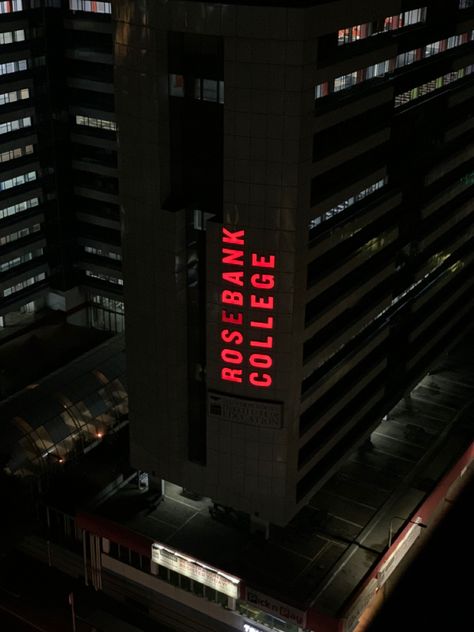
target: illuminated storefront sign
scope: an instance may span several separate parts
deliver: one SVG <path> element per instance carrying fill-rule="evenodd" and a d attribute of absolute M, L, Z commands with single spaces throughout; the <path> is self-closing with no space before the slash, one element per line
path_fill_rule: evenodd
<path fill-rule="evenodd" d="M 275 617 L 283 619 L 297 624 L 301 627 L 304 627 L 306 623 L 306 613 L 281 602 L 273 598 L 271 598 L 250 588 L 246 588 L 246 600 L 248 603 L 256 606 L 260 609 L 267 612 Z"/>
<path fill-rule="evenodd" d="M 221 325 L 220 335 L 222 346 L 220 355 L 221 359 L 221 381 L 241 384 L 246 383 L 258 388 L 269 388 L 273 381 L 272 373 L 274 338 L 273 333 L 275 321 L 274 313 L 275 301 L 274 293 L 275 283 L 275 256 L 246 250 L 245 230 L 230 230 L 222 227 L 222 290 L 220 294 L 221 313 L 220 317 Z"/>
<path fill-rule="evenodd" d="M 197 560 L 186 556 L 174 550 L 159 544 L 155 543 L 152 546 L 152 561 L 164 567 L 176 572 L 224 594 L 232 598 L 237 598 L 240 581 L 239 579 L 202 563 Z"/>

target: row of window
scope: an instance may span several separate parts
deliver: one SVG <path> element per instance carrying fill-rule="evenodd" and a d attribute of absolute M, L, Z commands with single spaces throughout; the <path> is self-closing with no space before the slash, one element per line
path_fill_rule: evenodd
<path fill-rule="evenodd" d="M 404 27 L 424 22 L 426 21 L 427 7 L 423 7 L 385 18 L 381 23 L 375 23 L 371 22 L 338 30 L 338 45 L 343 45 L 385 32 L 397 30 Z"/>
<path fill-rule="evenodd" d="M 35 224 L 33 225 L 0 237 L 0 246 L 16 241 L 21 238 L 26 237 L 40 230 L 40 224 Z"/>
<path fill-rule="evenodd" d="M 419 98 L 444 87 L 474 72 L 474 65 L 470 65 L 456 71 L 450 72 L 446 74 L 412 89 L 395 96 L 395 106 L 396 108 Z"/>
<path fill-rule="evenodd" d="M 27 70 L 27 60 L 23 59 L 24 60 L 19 60 L 3 63 L 0 64 L 0 76 L 14 73 L 22 71 Z"/>
<path fill-rule="evenodd" d="M 349 207 L 360 201 L 385 186 L 387 182 L 387 178 L 383 178 L 374 183 L 352 196 L 345 200 L 341 203 L 320 215 L 310 221 L 309 226 L 310 230 L 318 226 L 323 222 L 331 219 Z"/>
<path fill-rule="evenodd" d="M 112 10 L 111 6 L 111 2 L 96 1 L 86 0 L 69 0 L 69 6 L 70 10 L 76 11 L 76 10 L 95 13 L 111 14 Z"/>
<path fill-rule="evenodd" d="M 474 39 L 474 31 L 471 31 L 429 44 L 423 47 L 402 53 L 393 58 L 377 63 L 365 68 L 356 70 L 348 74 L 337 77 L 333 80 L 318 84 L 315 89 L 315 99 L 319 99 L 328 95 L 333 92 L 338 92 L 376 77 L 381 77 L 388 73 L 420 60 L 434 55 L 464 44 Z"/>
<path fill-rule="evenodd" d="M 35 197 L 7 207 L 0 210 L 0 221 L 6 217 L 12 216 L 39 205 L 39 198 Z"/>
<path fill-rule="evenodd" d="M 8 162 L 8 161 L 28 155 L 33 153 L 33 145 L 30 144 L 23 147 L 20 147 L 3 152 L 0 152 L 0 163 Z"/>
<path fill-rule="evenodd" d="M 46 275 L 43 271 L 42 273 L 38 274 L 12 286 L 3 290 L 3 297 L 7 297 L 41 281 L 45 280 Z"/>
<path fill-rule="evenodd" d="M 109 282 L 118 285 L 123 285 L 123 279 L 114 277 L 101 273 L 95 271 L 87 270 L 85 272 L 86 276 L 97 279 Z"/>
<path fill-rule="evenodd" d="M 25 31 L 22 29 L 18 30 L 0 33 L 0 45 L 4 45 L 22 41 L 26 40 L 25 39 Z"/>
<path fill-rule="evenodd" d="M 102 129 L 110 131 L 117 131 L 117 126 L 116 122 L 108 120 L 85 116 L 80 115 L 76 115 L 75 121 L 77 125 L 81 125 L 98 129 Z"/>
<path fill-rule="evenodd" d="M 90 298 L 93 303 L 109 311 L 119 314 L 124 314 L 124 302 L 107 297 L 99 295 L 91 295 Z"/>
<path fill-rule="evenodd" d="M 2 0 L 0 3 L 0 14 L 5 14 L 23 10 L 23 0 Z"/>
<path fill-rule="evenodd" d="M 18 90 L 0 94 L 0 106 L 20 100 L 28 99 L 30 95 L 30 92 L 28 88 Z"/>
<path fill-rule="evenodd" d="M 469 8 L 473 8 L 474 6 L 474 0 L 459 0 L 459 8 L 462 9 Z"/>
<path fill-rule="evenodd" d="M 12 131 L 16 131 L 23 128 L 30 127 L 32 123 L 30 116 L 18 119 L 1 123 L 0 124 L 0 135 L 12 132 Z"/>
<path fill-rule="evenodd" d="M 13 177 L 6 180 L 0 180 L 0 191 L 8 190 L 15 187 L 20 186 L 26 183 L 36 180 L 37 176 L 36 171 L 33 171 Z"/>
<path fill-rule="evenodd" d="M 6 262 L 0 263 L 0 273 L 5 272 L 11 269 L 29 261 L 33 259 L 43 255 L 43 248 L 39 248 L 16 257 Z"/>
<path fill-rule="evenodd" d="M 420 48 L 410 50 L 400 54 L 396 57 L 395 66 L 397 69 L 411 64 L 424 58 L 427 58 L 445 51 L 467 43 L 470 39 L 474 40 L 474 31 L 469 34 L 467 32 L 462 34 L 453 36 L 447 39 L 437 41 Z"/>
<path fill-rule="evenodd" d="M 124 302 L 115 300 L 110 298 L 98 295 L 90 295 L 91 305 L 89 309 L 90 325 L 97 329 L 115 332 L 116 333 L 122 333 L 125 328 Z"/>
<path fill-rule="evenodd" d="M 224 81 L 196 78 L 185 79 L 183 75 L 173 74 L 169 74 L 169 92 L 170 96 L 184 97 L 185 93 L 191 95 L 193 99 L 211 102 L 224 103 Z"/>
<path fill-rule="evenodd" d="M 106 257 L 111 259 L 120 261 L 123 257 L 118 253 L 116 253 L 88 246 L 84 246 L 84 248 L 85 252 L 91 254 L 103 257 Z"/>

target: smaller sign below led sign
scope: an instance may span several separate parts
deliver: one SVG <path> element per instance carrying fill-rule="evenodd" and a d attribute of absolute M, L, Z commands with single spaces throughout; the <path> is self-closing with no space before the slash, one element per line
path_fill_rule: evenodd
<path fill-rule="evenodd" d="M 257 628 L 250 624 L 246 623 L 244 623 L 243 628 L 244 632 L 264 632 L 264 630 L 260 628 Z"/>
<path fill-rule="evenodd" d="M 283 424 L 282 404 L 279 403 L 258 401 L 225 395 L 210 391 L 208 393 L 208 413 L 211 418 L 259 427 L 280 429 Z"/>
<path fill-rule="evenodd" d="M 221 315 L 221 377 L 222 381 L 240 384 L 247 383 L 254 387 L 269 388 L 273 382 L 272 374 L 274 338 L 273 333 L 275 322 L 275 297 L 274 293 L 276 260 L 274 254 L 266 255 L 251 251 L 246 246 L 246 230 L 229 230 L 223 226 L 222 231 L 221 258 L 222 270 L 221 277 L 222 289 L 220 293 Z"/>
<path fill-rule="evenodd" d="M 239 589 L 240 579 L 204 564 L 179 552 L 161 544 L 152 543 L 152 561 L 164 567 L 176 572 L 226 595 L 232 598 L 237 598 Z"/>

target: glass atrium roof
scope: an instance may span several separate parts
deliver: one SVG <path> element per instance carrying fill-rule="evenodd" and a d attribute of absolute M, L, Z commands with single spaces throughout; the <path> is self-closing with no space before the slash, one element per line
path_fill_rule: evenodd
<path fill-rule="evenodd" d="M 124 335 L 118 335 L 78 358 L 65 367 L 51 374 L 36 384 L 30 384 L 24 389 L 0 403 L 0 452 L 9 472 L 24 476 L 36 474 L 54 463 L 60 463 L 81 453 L 113 428 L 128 420 L 128 399 L 126 379 L 125 346 Z"/>

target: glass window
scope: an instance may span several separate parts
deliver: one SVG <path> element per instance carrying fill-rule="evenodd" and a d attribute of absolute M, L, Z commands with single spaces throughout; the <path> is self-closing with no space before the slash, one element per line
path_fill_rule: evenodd
<path fill-rule="evenodd" d="M 33 145 L 26 145 L 26 146 L 13 149 L 0 153 L 0 163 L 7 162 L 14 159 L 20 158 L 33 153 Z"/>
<path fill-rule="evenodd" d="M 29 88 L 24 89 L 0 94 L 0 106 L 9 103 L 16 102 L 16 101 L 29 98 Z"/>
<path fill-rule="evenodd" d="M 171 96 L 184 97 L 184 79 L 183 75 L 173 74 L 169 74 L 169 92 Z"/>
<path fill-rule="evenodd" d="M 203 79 L 202 84 L 202 97 L 204 101 L 217 102 L 218 98 L 218 82 L 215 80 Z"/>
<path fill-rule="evenodd" d="M 69 6 L 70 10 L 76 11 L 76 10 L 95 13 L 110 14 L 112 10 L 110 2 L 97 1 L 89 0 L 69 0 Z"/>
<path fill-rule="evenodd" d="M 22 174 L 6 180 L 0 181 L 0 191 L 1 191 L 16 187 L 35 180 L 37 176 L 36 171 L 32 171 L 25 174 Z"/>
<path fill-rule="evenodd" d="M 12 13 L 13 12 L 20 11 L 23 9 L 23 5 L 22 0 L 4 0 L 0 2 L 0 14 Z"/>
<path fill-rule="evenodd" d="M 27 200 L 7 207 L 0 210 L 0 220 L 4 218 L 21 212 L 38 205 L 40 200 L 36 197 Z"/>
<path fill-rule="evenodd" d="M 81 115 L 76 115 L 75 120 L 76 124 L 104 130 L 113 131 L 117 131 L 117 124 L 113 121 L 104 119 L 100 119 Z"/>
<path fill-rule="evenodd" d="M 2 63 L 0 65 L 0 75 L 4 75 L 22 71 L 27 70 L 27 60 L 26 59 L 20 60 L 10 62 Z"/>

